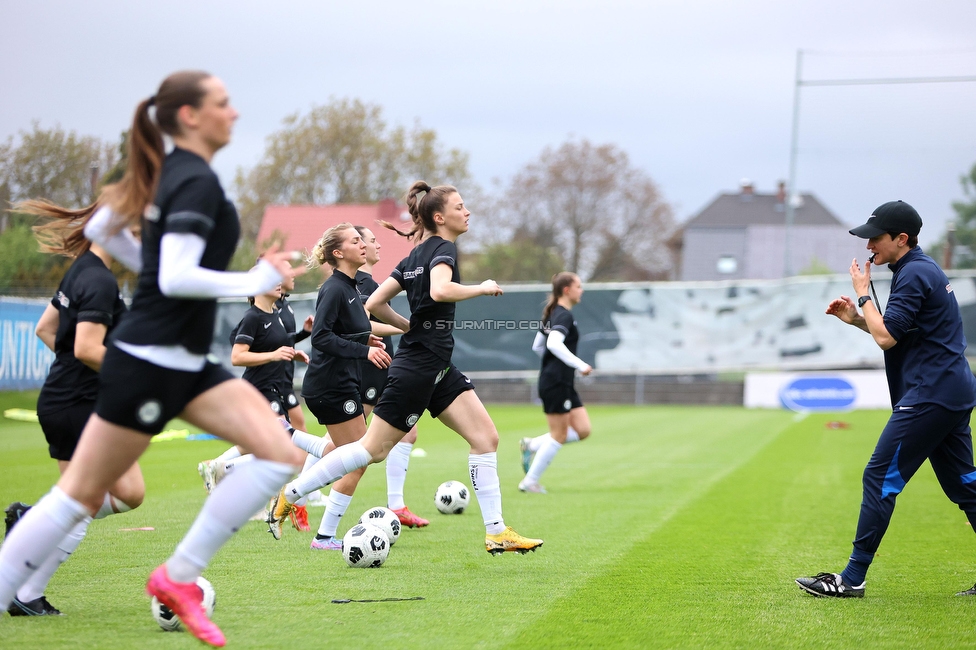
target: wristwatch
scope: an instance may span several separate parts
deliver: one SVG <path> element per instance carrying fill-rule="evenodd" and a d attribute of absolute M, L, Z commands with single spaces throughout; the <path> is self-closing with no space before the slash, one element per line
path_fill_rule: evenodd
<path fill-rule="evenodd" d="M 866 295 L 858 298 L 857 303 L 858 307 L 861 308 L 869 301 L 873 300 L 872 299 L 870 295 Z"/>

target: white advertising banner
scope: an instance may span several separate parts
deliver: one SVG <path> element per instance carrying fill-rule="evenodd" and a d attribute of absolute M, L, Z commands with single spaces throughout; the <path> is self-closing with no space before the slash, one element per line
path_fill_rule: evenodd
<path fill-rule="evenodd" d="M 745 378 L 744 395 L 744 405 L 749 408 L 785 408 L 799 412 L 824 411 L 839 411 L 861 409 L 892 409 L 884 370 L 854 370 L 856 371 L 747 373 Z"/>

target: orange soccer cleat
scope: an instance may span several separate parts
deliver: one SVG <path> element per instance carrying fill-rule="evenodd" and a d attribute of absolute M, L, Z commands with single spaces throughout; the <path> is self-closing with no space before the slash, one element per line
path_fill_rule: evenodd
<path fill-rule="evenodd" d="M 289 516 L 292 523 L 295 529 L 301 532 L 309 532 L 311 530 L 308 519 L 308 512 L 306 507 L 295 505 Z"/>

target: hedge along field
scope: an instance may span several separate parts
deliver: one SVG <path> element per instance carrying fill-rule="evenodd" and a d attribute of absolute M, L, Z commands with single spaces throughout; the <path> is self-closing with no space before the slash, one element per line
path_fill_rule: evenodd
<path fill-rule="evenodd" d="M 546 539 L 538 553 L 489 556 L 483 548 L 483 525 L 476 504 L 461 516 L 439 515 L 433 505 L 433 492 L 443 480 L 467 480 L 467 447 L 459 437 L 427 418 L 421 420 L 419 443 L 427 455 L 412 459 L 406 487 L 407 505 L 433 522 L 428 528 L 404 531 L 383 568 L 348 569 L 338 553 L 309 551 L 310 536 L 286 526 L 284 538 L 276 543 L 261 522 L 251 522 L 225 546 L 205 573 L 218 593 L 214 618 L 227 634 L 230 647 L 350 646 L 394 648 L 655 647 L 959 647 L 976 644 L 970 625 L 976 600 L 952 596 L 976 582 L 973 534 L 961 512 L 943 496 L 927 464 L 900 497 L 893 521 L 869 577 L 865 599 L 837 601 L 803 596 L 793 578 L 843 567 L 849 553 L 860 500 L 860 475 L 887 413 L 813 414 L 803 419 L 786 412 L 704 407 L 591 407 L 594 432 L 589 441 L 565 446 L 543 478 L 549 495 L 521 494 L 518 438 L 545 433 L 545 420 L 537 407 L 489 407 L 500 432 L 499 467 L 506 522 L 524 534 Z M 149 494 L 139 510 L 94 522 L 83 545 L 54 578 L 47 594 L 65 617 L 0 619 L 0 646 L 22 648 L 201 647 L 189 634 L 162 632 L 152 619 L 143 587 L 149 572 L 169 555 L 196 515 L 205 497 L 195 464 L 226 449 L 221 441 L 153 443 L 142 462 Z M 38 425 L 5 419 L 0 420 L 0 502 L 35 501 L 57 478 Z M 385 474 L 381 465 L 368 470 L 338 531 L 348 530 L 368 507 L 385 503 Z M 1 408 L 32 408 L 36 393 L 0 394 Z M 420 601 L 332 604 L 333 599 L 416 598 Z M 835 419 L 850 424 L 845 430 L 825 427 Z M 313 529 L 324 510 L 310 508 Z"/>

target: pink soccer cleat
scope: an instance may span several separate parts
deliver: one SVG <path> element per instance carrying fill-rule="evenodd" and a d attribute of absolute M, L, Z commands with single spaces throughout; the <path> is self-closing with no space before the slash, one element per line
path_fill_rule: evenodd
<path fill-rule="evenodd" d="M 203 592 L 196 583 L 180 583 L 172 581 L 169 577 L 164 563 L 155 569 L 147 582 L 146 591 L 150 596 L 154 596 L 176 614 L 189 632 L 202 641 L 214 647 L 223 647 L 226 643 L 226 639 L 219 627 L 208 618 L 202 606 Z"/>

